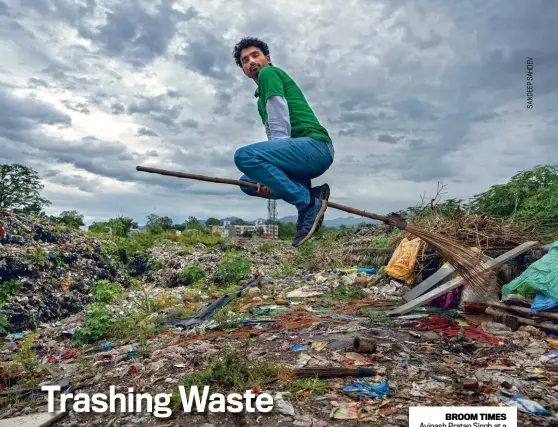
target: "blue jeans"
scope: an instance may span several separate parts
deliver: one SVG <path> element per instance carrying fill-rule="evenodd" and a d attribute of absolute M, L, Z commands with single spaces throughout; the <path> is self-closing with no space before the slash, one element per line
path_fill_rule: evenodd
<path fill-rule="evenodd" d="M 264 185 L 272 191 L 273 195 L 269 196 L 258 195 L 255 188 L 241 187 L 242 191 L 248 195 L 270 199 L 281 199 L 295 206 L 299 211 L 305 208 L 310 201 L 311 180 L 323 174 L 333 164 L 334 154 L 334 149 L 332 144 L 308 138 L 284 138 L 255 143 L 239 148 L 236 152 L 234 158 L 235 163 L 239 170 L 245 174 L 239 180 Z"/>

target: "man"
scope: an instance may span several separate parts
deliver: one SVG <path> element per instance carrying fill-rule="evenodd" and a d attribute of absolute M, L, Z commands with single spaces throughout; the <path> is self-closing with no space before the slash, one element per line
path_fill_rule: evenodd
<path fill-rule="evenodd" d="M 245 174 L 239 179 L 259 185 L 257 189 L 241 187 L 246 194 L 266 198 L 281 199 L 295 206 L 298 210 L 297 233 L 292 243 L 296 248 L 306 242 L 321 226 L 326 209 L 330 190 L 327 184 L 312 188 L 311 180 L 323 174 L 332 164 L 334 157 L 333 143 L 326 130 L 319 122 L 299 87 L 285 71 L 272 65 L 267 44 L 256 38 L 243 38 L 234 48 L 233 55 L 237 64 L 248 78 L 252 79 L 258 86 L 254 95 L 257 99 L 257 107 L 269 141 L 259 142 L 239 148 L 234 155 L 235 165 Z"/>

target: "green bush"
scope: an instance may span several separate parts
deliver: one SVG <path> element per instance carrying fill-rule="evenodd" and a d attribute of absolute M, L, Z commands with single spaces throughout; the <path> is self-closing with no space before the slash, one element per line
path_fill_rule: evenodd
<path fill-rule="evenodd" d="M 76 344 L 90 344 L 95 342 L 106 336 L 110 330 L 114 321 L 112 313 L 105 307 L 103 303 L 91 303 L 86 308 L 86 319 L 83 323 L 78 331 L 74 334 L 73 339 Z"/>
<path fill-rule="evenodd" d="M 189 265 L 183 269 L 181 277 L 184 284 L 189 285 L 197 282 L 205 277 L 205 270 L 201 263 L 197 262 Z"/>
<path fill-rule="evenodd" d="M 96 282 L 93 288 L 93 296 L 96 302 L 108 304 L 111 304 L 119 300 L 123 295 L 124 291 L 121 285 L 117 283 L 113 283 L 106 280 L 101 280 Z"/>
<path fill-rule="evenodd" d="M 0 283 L 0 309 L 6 303 L 10 301 L 11 298 L 19 293 L 21 288 L 21 284 L 19 280 L 15 279 L 11 279 Z M 9 323 L 3 313 L 0 313 L 0 333 L 2 334 L 7 333 L 9 327 Z"/>
<path fill-rule="evenodd" d="M 218 265 L 218 269 L 214 277 L 215 284 L 216 283 L 223 286 L 232 285 L 245 278 L 250 274 L 252 262 L 246 254 L 240 252 L 232 251 L 225 254 Z"/>
<path fill-rule="evenodd" d="M 187 229 L 179 236 L 179 241 L 184 245 L 194 245 L 198 243 L 202 243 L 208 246 L 213 246 L 224 243 L 224 240 L 220 234 L 216 233 L 212 233 L 207 230 Z"/>

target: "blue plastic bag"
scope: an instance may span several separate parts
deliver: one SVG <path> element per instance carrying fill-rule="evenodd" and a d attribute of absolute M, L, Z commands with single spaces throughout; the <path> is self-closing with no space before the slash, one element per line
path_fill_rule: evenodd
<path fill-rule="evenodd" d="M 555 307 L 558 307 L 558 301 L 550 297 L 540 293 L 537 293 L 535 297 L 534 301 L 531 306 L 531 312 L 538 312 L 542 311 L 549 310 Z"/>
<path fill-rule="evenodd" d="M 538 403 L 529 399 L 529 398 L 524 395 L 520 394 L 510 397 L 500 394 L 496 395 L 500 400 L 504 402 L 506 406 L 513 406 L 517 407 L 521 411 L 527 413 L 543 415 L 551 415 L 551 413 Z"/>
<path fill-rule="evenodd" d="M 362 396 L 366 396 L 378 398 L 385 398 L 389 390 L 389 384 L 387 379 L 385 381 L 377 385 L 355 381 L 353 382 L 353 386 L 349 386 L 341 387 L 341 390 L 345 392 L 357 392 L 357 395 Z"/>

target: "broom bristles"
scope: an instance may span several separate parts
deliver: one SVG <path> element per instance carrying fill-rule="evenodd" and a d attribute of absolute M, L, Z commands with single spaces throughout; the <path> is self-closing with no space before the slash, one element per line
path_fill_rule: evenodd
<path fill-rule="evenodd" d="M 491 270 L 484 263 L 484 256 L 481 252 L 464 246 L 450 238 L 424 229 L 418 226 L 411 224 L 407 224 L 405 230 L 414 235 L 422 239 L 425 243 L 436 251 L 439 255 L 450 263 L 462 278 L 464 279 L 474 292 L 481 296 L 487 296 L 486 287 L 488 275 Z"/>

